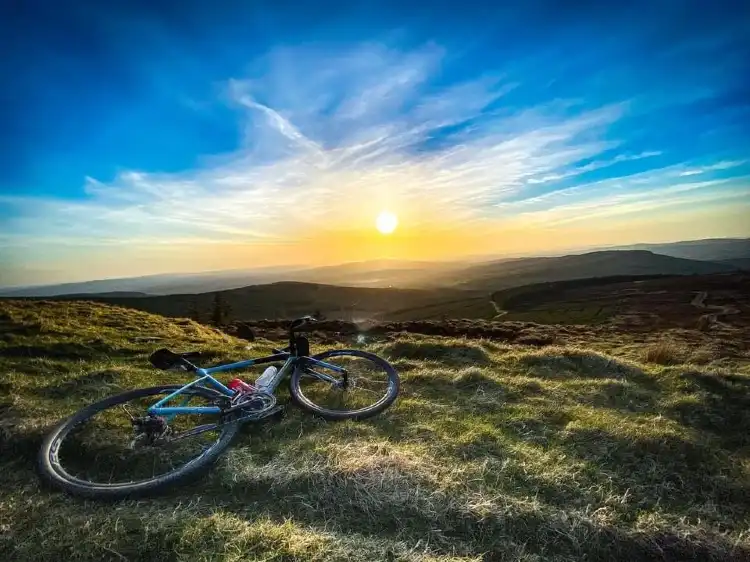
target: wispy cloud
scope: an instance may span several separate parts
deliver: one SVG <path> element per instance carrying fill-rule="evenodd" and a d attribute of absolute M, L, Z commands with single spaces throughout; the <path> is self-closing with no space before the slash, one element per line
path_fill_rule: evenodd
<path fill-rule="evenodd" d="M 708 172 L 731 169 L 746 164 L 749 160 L 737 160 L 735 161 L 723 161 L 710 165 L 700 167 L 690 168 L 680 172 L 679 176 L 687 176 L 703 174 Z"/>
<path fill-rule="evenodd" d="M 446 53 L 434 44 L 408 52 L 367 44 L 343 53 L 300 49 L 281 49 L 250 66 L 249 75 L 226 80 L 224 96 L 244 125 L 244 142 L 234 153 L 206 159 L 200 167 L 170 174 L 133 170 L 121 172 L 111 183 L 87 178 L 85 198 L 74 200 L 1 196 L 0 203 L 14 210 L 0 232 L 30 240 L 88 244 L 205 242 L 281 243 L 320 229 L 347 230 L 370 228 L 375 212 L 388 207 L 398 213 L 406 229 L 439 223 L 449 229 L 523 220 L 530 223 L 563 224 L 705 201 L 712 197 L 729 197 L 747 184 L 747 177 L 687 182 L 686 177 L 736 169 L 743 172 L 746 161 L 722 161 L 695 166 L 689 162 L 663 163 L 663 148 L 626 149 L 611 128 L 628 117 L 628 101 L 596 107 L 553 101 L 518 107 L 503 101 L 520 83 L 499 73 L 447 81 L 440 76 Z M 613 171 L 624 165 L 637 165 L 641 168 Z"/>

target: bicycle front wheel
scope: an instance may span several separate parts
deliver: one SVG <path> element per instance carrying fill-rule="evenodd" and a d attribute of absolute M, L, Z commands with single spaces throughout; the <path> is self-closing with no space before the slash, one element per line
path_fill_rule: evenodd
<path fill-rule="evenodd" d="M 148 416 L 147 408 L 181 387 L 171 385 L 133 390 L 108 398 L 84 408 L 55 427 L 43 442 L 39 455 L 39 470 L 46 480 L 72 494 L 105 499 L 132 497 L 161 490 L 212 464 L 229 444 L 238 430 L 237 423 L 224 423 L 219 414 L 203 415 Z M 227 399 L 218 392 L 194 386 L 187 389 L 175 399 L 180 406 L 220 406 Z"/>
<path fill-rule="evenodd" d="M 396 400 L 400 386 L 400 380 L 395 368 L 385 360 L 374 354 L 358 350 L 331 350 L 311 357 L 312 361 L 307 361 L 293 372 L 290 382 L 290 392 L 294 400 L 300 407 L 328 420 L 363 419 L 376 415 L 386 409 Z"/>

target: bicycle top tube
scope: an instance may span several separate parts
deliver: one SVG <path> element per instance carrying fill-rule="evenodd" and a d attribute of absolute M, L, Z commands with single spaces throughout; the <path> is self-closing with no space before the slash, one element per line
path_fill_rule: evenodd
<path fill-rule="evenodd" d="M 292 356 L 287 352 L 283 352 L 268 356 L 231 363 L 211 367 L 201 368 L 196 367 L 196 375 L 201 373 L 211 375 L 215 373 L 219 373 L 228 371 L 241 369 L 253 366 L 280 361 L 285 361 Z"/>

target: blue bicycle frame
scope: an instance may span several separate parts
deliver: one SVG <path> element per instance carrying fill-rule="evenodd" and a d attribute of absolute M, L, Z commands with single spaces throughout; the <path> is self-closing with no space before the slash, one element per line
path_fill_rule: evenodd
<path fill-rule="evenodd" d="M 198 414 L 202 415 L 219 414 L 223 411 L 219 406 L 166 406 L 164 405 L 181 394 L 190 387 L 208 384 L 222 394 L 230 398 L 238 393 L 229 388 L 212 376 L 212 374 L 247 368 L 252 366 L 284 360 L 284 364 L 273 379 L 269 382 L 264 391 L 272 394 L 286 375 L 301 363 L 322 367 L 337 372 L 342 372 L 346 370 L 336 365 L 305 356 L 297 356 L 287 352 L 282 352 L 270 356 L 206 368 L 200 368 L 183 359 L 184 365 L 195 373 L 198 378 L 178 389 L 148 408 L 148 413 L 171 418 L 180 414 Z M 335 384 L 337 379 L 324 374 L 311 371 L 311 375 Z"/>

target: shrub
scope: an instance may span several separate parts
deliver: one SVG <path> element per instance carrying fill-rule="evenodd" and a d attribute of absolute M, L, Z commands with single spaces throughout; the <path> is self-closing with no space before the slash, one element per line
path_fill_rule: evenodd
<path fill-rule="evenodd" d="M 669 340 L 663 340 L 644 349 L 643 360 L 646 362 L 662 365 L 675 365 L 685 363 L 689 354 L 688 350 L 681 345 Z"/>

